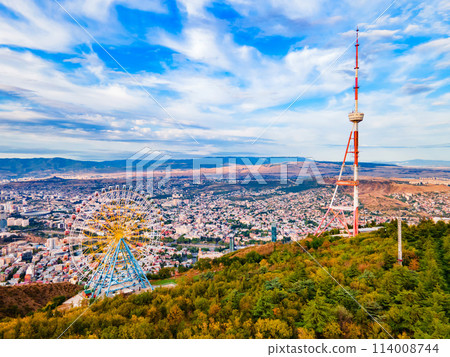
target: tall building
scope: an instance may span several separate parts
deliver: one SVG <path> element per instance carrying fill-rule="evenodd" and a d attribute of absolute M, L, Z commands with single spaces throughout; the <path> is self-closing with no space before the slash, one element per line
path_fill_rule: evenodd
<path fill-rule="evenodd" d="M 5 231 L 7 227 L 7 223 L 6 214 L 5 212 L 0 212 L 0 231 Z"/>
<path fill-rule="evenodd" d="M 230 238 L 229 242 L 230 246 L 230 252 L 234 251 L 235 250 L 234 235 L 231 235 Z"/>
<path fill-rule="evenodd" d="M 7 220 L 5 219 L 0 219 L 0 231 L 5 231 L 7 227 Z"/>
<path fill-rule="evenodd" d="M 273 222 L 271 228 L 271 232 L 272 242 L 276 242 L 277 238 L 277 229 L 276 222 Z"/>
<path fill-rule="evenodd" d="M 48 240 L 47 238 L 46 247 L 50 250 L 55 249 L 57 245 L 57 238 L 49 238 Z"/>

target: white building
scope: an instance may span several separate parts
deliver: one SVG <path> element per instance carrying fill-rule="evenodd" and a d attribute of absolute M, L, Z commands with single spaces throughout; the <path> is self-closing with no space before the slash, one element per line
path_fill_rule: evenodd
<path fill-rule="evenodd" d="M 198 256 L 198 260 L 207 258 L 214 259 L 218 258 L 224 255 L 220 252 L 215 252 L 211 251 L 207 252 L 204 252 L 199 248 Z"/>
<path fill-rule="evenodd" d="M 56 238 L 49 238 L 48 240 L 47 238 L 46 247 L 50 250 L 52 250 L 56 248 L 58 244 L 58 239 Z"/>
<path fill-rule="evenodd" d="M 26 275 L 28 275 L 32 277 L 35 275 L 35 271 L 34 266 L 33 264 L 30 264 L 27 269 L 26 271 Z"/>
<path fill-rule="evenodd" d="M 25 219 L 19 218 L 9 217 L 7 220 L 7 226 L 18 226 L 27 227 L 29 224 L 29 219 Z"/>
<path fill-rule="evenodd" d="M 181 225 L 173 227 L 175 228 L 177 234 L 181 235 L 186 234 L 190 231 L 190 227 L 187 225 Z"/>

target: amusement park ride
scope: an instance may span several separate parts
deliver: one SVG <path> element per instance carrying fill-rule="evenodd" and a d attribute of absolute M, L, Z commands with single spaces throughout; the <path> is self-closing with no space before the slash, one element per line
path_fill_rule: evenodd
<path fill-rule="evenodd" d="M 358 234 L 359 220 L 359 178 L 358 174 L 359 168 L 359 139 L 358 124 L 364 119 L 364 113 L 358 112 L 358 68 L 358 50 L 359 46 L 358 39 L 358 27 L 356 33 L 356 42 L 355 44 L 356 50 L 355 81 L 354 94 L 355 92 L 355 110 L 348 114 L 349 119 L 352 124 L 352 129 L 347 144 L 346 150 L 332 199 L 324 216 L 314 234 L 317 236 L 321 235 L 336 218 L 344 228 L 349 236 L 355 236 Z M 353 206 L 340 205 L 336 204 L 338 190 L 340 186 L 346 186 L 353 187 Z M 353 178 L 345 180 L 343 178 L 344 168 L 349 154 L 353 154 Z M 345 215 L 345 211 L 349 211 L 353 213 L 352 225 L 354 229 L 350 230 L 347 223 L 347 219 Z"/>
<path fill-rule="evenodd" d="M 147 289 L 153 289 L 146 276 L 141 266 L 149 256 L 148 251 L 149 247 L 158 244 L 160 232 L 163 222 L 160 210 L 153 203 L 150 198 L 127 186 L 112 186 L 95 194 L 76 208 L 76 213 L 72 217 L 71 230 L 69 234 L 70 251 L 72 260 L 79 274 L 79 281 L 85 284 L 85 295 L 95 297 L 110 296 L 119 291 L 126 289 L 136 290 Z"/>

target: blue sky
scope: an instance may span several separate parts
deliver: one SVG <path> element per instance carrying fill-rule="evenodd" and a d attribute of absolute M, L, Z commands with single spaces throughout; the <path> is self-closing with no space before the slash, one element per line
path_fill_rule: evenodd
<path fill-rule="evenodd" d="M 146 146 L 180 157 L 237 155 L 288 156 L 305 156 L 320 160 L 341 160 L 350 129 L 347 113 L 353 109 L 354 29 L 360 27 L 360 110 L 366 114 L 360 126 L 361 161 L 396 161 L 412 159 L 449 160 L 450 139 L 450 4 L 447 0 L 411 1 L 362 0 L 358 1 L 305 0 L 231 1 L 185 0 L 150 1 L 142 0 L 63 0 L 57 1 L 0 0 L 0 157 L 48 157 L 59 156 L 80 159 L 123 159 Z"/>

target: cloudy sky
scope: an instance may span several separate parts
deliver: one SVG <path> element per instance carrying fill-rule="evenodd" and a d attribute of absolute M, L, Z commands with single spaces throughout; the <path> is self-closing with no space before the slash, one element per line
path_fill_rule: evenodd
<path fill-rule="evenodd" d="M 353 109 L 354 30 L 358 24 L 360 31 L 360 109 L 366 116 L 360 127 L 362 161 L 392 161 L 414 159 L 449 159 L 450 148 L 450 2 L 446 0 L 413 1 L 409 0 L 280 0 L 233 0 L 223 1 L 195 0 L 8 0 L 0 0 L 0 157 L 64 157 L 82 159 L 123 159 L 146 146 L 180 157 L 237 155 L 306 156 L 321 160 L 341 160 L 350 129 L 347 113 Z"/>

